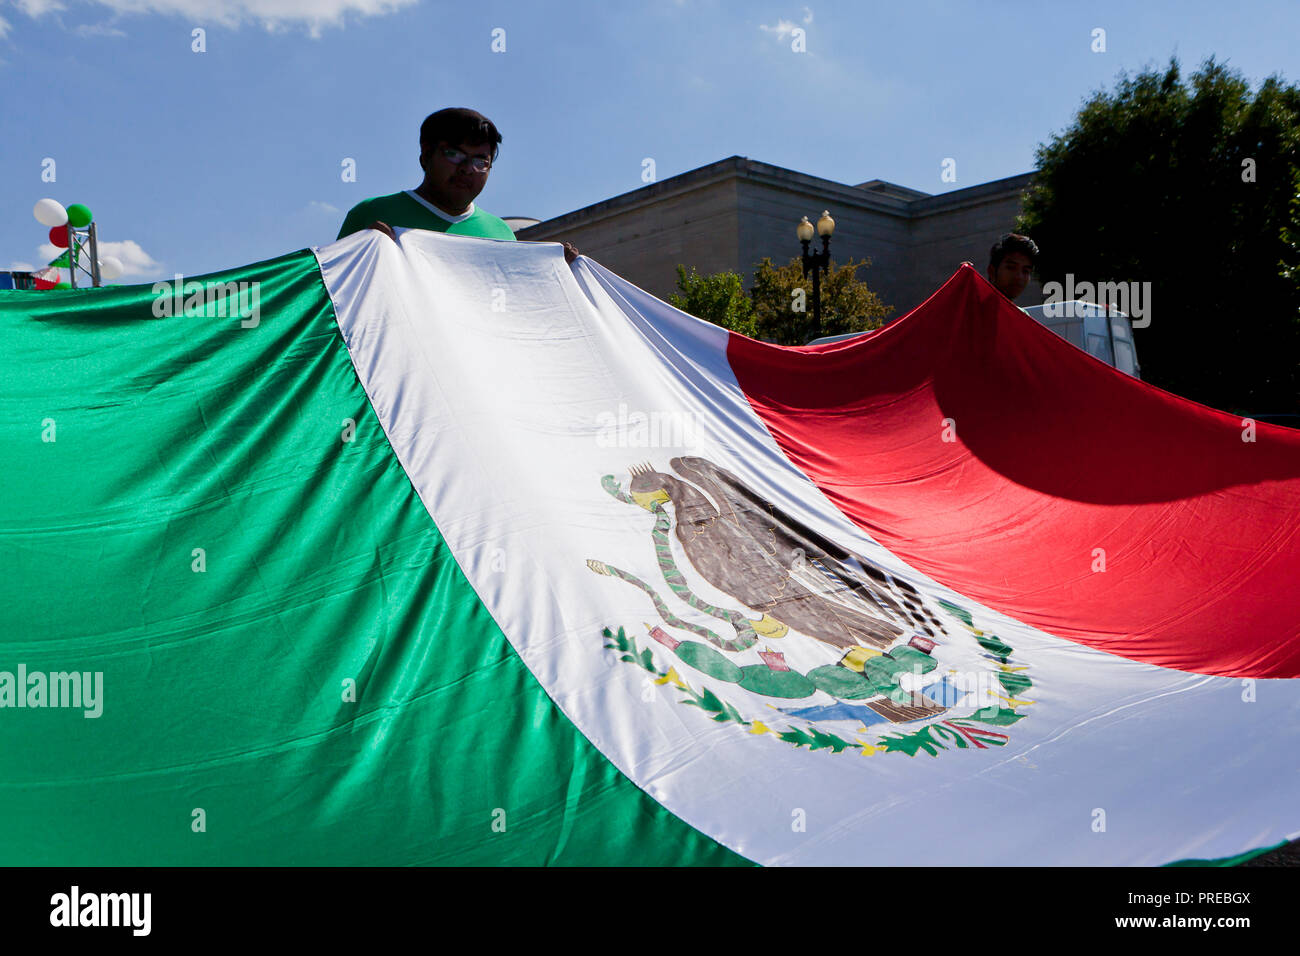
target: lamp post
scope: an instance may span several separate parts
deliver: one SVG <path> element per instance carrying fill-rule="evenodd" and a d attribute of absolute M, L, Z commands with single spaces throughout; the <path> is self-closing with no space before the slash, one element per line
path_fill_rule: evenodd
<path fill-rule="evenodd" d="M 809 251 L 815 228 L 805 215 L 795 229 L 802 246 L 802 271 L 805 278 L 812 272 L 813 290 L 814 334 L 820 334 L 821 328 L 820 303 L 820 274 L 828 270 L 830 258 L 829 247 L 835 224 L 828 211 L 824 210 L 815 227 L 816 234 L 822 239 L 822 251 L 813 253 Z"/>

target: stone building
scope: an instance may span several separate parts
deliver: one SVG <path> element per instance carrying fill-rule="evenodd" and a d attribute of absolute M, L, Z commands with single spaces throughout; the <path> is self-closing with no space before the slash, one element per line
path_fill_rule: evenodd
<path fill-rule="evenodd" d="M 990 247 L 1001 233 L 1012 230 L 1030 174 L 1023 174 L 934 196 L 879 180 L 849 185 L 734 156 L 536 224 L 521 218 L 517 236 L 523 240 L 566 239 L 614 272 L 663 299 L 676 290 L 676 266 L 680 263 L 704 273 L 736 271 L 749 287 L 755 265 L 765 256 L 782 265 L 801 252 L 794 227 L 805 214 L 814 223 L 825 208 L 837 222 L 830 250 L 835 261 L 870 258 L 872 266 L 857 273 L 893 308 L 891 319 L 909 311 L 937 289 L 965 259 L 984 272 Z M 1033 281 L 1017 303 L 1034 305 L 1042 299 L 1040 283 Z"/>

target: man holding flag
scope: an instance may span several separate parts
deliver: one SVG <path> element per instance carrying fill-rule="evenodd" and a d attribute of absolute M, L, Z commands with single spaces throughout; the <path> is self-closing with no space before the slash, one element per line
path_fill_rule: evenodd
<path fill-rule="evenodd" d="M 420 163 L 425 176 L 418 188 L 363 201 L 349 211 L 339 233 L 338 239 L 364 228 L 374 228 L 395 239 L 392 226 L 425 229 L 459 235 L 514 241 L 514 233 L 503 220 L 475 206 L 474 201 L 485 187 L 492 166 L 496 159 L 503 136 L 489 119 L 473 109 L 448 107 L 426 117 L 420 128 Z M 578 253 L 570 243 L 564 243 L 566 260 L 572 262 Z"/>

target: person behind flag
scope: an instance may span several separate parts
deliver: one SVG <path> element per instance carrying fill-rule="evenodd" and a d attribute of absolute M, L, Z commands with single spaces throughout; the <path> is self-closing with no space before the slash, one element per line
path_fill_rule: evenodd
<path fill-rule="evenodd" d="M 1013 303 L 1028 285 L 1039 253 L 1036 243 L 1027 236 L 1005 232 L 991 248 L 987 277 L 990 283 Z"/>
<path fill-rule="evenodd" d="M 476 206 L 474 201 L 486 185 L 490 171 L 497 158 L 502 135 L 487 117 L 469 108 L 446 108 L 430 114 L 421 125 L 419 162 L 425 174 L 422 183 L 414 189 L 362 201 L 349 211 L 338 234 L 339 239 L 365 228 L 375 229 L 395 240 L 393 226 L 424 229 L 459 235 L 513 241 L 514 233 L 503 220 Z M 564 243 L 566 261 L 572 262 L 579 253 L 570 243 Z"/>

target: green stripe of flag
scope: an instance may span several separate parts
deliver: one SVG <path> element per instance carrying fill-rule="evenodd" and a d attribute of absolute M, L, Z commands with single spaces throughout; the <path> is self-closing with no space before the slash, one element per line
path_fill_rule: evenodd
<path fill-rule="evenodd" d="M 103 673 L 102 716 L 67 708 L 0 708 L 0 863 L 52 865 L 197 864 L 714 864 L 747 862 L 672 816 L 618 772 L 560 713 L 512 649 L 472 591 L 392 452 L 355 376 L 312 255 L 301 252 L 206 279 L 241 284 L 260 315 L 157 317 L 150 286 L 6 295 L 0 302 L 0 325 L 10 362 L 0 384 L 8 487 L 0 505 L 0 581 L 5 594 L 0 671 Z"/>

